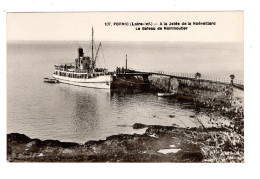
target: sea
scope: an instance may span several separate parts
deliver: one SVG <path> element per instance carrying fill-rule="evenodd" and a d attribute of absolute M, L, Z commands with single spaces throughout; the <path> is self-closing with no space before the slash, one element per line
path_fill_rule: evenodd
<path fill-rule="evenodd" d="M 100 140 L 112 135 L 123 134 L 143 133 L 146 129 L 133 129 L 132 125 L 136 123 L 140 123 L 152 125 L 166 125 L 170 126 L 175 125 L 182 127 L 195 127 L 200 125 L 198 119 L 208 126 L 210 118 L 205 113 L 194 111 L 192 104 L 186 103 L 181 103 L 168 98 L 160 98 L 153 94 L 149 93 L 127 94 L 113 93 L 108 90 L 79 87 L 61 83 L 55 84 L 44 83 L 43 78 L 52 76 L 55 64 L 68 63 L 73 63 L 77 57 L 77 49 L 80 47 L 84 48 L 85 54 L 91 56 L 90 42 L 68 41 L 9 41 L 7 44 L 7 133 L 15 132 L 24 134 L 32 138 L 38 138 L 42 140 L 53 139 L 62 141 L 83 143 L 90 140 Z M 229 78 L 229 74 L 234 74 L 236 79 L 243 80 L 244 73 L 243 52 L 243 43 L 227 43 L 223 42 L 219 43 L 193 42 L 102 42 L 102 47 L 99 51 L 97 61 L 97 67 L 105 67 L 114 72 L 117 67 L 125 66 L 125 60 L 127 54 L 128 68 L 137 69 L 149 69 L 173 72 L 195 74 L 197 71 L 204 75 L 216 77 Z M 213 115 L 220 120 L 227 120 L 216 112 Z M 97 50 L 98 43 L 94 47 Z"/>

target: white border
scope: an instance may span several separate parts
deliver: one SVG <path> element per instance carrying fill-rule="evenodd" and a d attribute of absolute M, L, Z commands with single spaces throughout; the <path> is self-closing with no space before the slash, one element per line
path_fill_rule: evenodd
<path fill-rule="evenodd" d="M 24 12 L 28 11 L 32 12 L 73 11 L 193 11 L 244 10 L 245 20 L 245 56 L 244 60 L 245 64 L 245 123 L 245 164 L 173 164 L 169 163 L 165 164 L 72 164 L 47 164 L 43 163 L 39 164 L 32 164 L 24 163 L 15 164 L 6 162 L 6 146 L 4 142 L 6 137 L 6 68 L 0 70 L 1 86 L 1 120 L 0 129 L 1 143 L 0 174 L 1 178 L 35 178 L 39 179 L 44 178 L 87 178 L 91 177 L 96 178 L 142 178 L 160 178 L 169 177 L 173 178 L 177 177 L 182 178 L 259 178 L 259 174 L 258 170 L 260 161 L 258 150 L 260 149 L 258 135 L 259 137 L 258 128 L 260 119 L 257 114 L 259 110 L 258 108 L 259 92 L 259 55 L 260 51 L 259 46 L 259 37 L 258 33 L 260 32 L 258 19 L 259 15 L 258 5 L 256 1 L 218 0 L 213 1 L 205 0 L 200 1 L 188 0 L 170 0 L 150 1 L 133 0 L 129 1 L 105 0 L 95 0 L 89 1 L 83 0 L 75 1 L 47 0 L 43 1 L 35 0 L 6 0 L 0 4 L 1 10 L 1 36 L 0 40 L 1 48 L 1 67 L 6 66 L 5 45 L 5 18 L 5 11 L 10 12 Z"/>

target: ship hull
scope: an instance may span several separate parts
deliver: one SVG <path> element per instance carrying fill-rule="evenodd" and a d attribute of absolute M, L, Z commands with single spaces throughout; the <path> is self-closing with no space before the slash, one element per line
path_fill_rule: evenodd
<path fill-rule="evenodd" d="M 93 78 L 87 79 L 73 78 L 62 76 L 57 75 L 53 74 L 53 78 L 54 78 L 60 82 L 62 83 L 79 86 L 91 88 L 106 89 L 110 89 L 111 87 L 112 78 L 111 75 L 98 76 Z"/>

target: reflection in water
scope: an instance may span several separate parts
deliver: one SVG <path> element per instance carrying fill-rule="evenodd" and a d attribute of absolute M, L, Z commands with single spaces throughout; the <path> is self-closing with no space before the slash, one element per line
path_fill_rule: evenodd
<path fill-rule="evenodd" d="M 99 133 L 104 129 L 101 123 L 104 119 L 107 107 L 109 107 L 110 99 L 110 90 L 100 90 L 99 89 L 97 93 L 95 89 L 73 86 L 65 84 L 59 84 L 60 90 L 66 96 L 66 100 L 71 104 L 66 103 L 65 105 L 72 107 L 69 111 L 71 111 L 70 118 L 72 121 L 73 127 L 72 125 L 70 130 L 74 131 L 71 137 L 75 136 L 75 141 L 78 136 L 87 139 L 99 139 Z"/>
<path fill-rule="evenodd" d="M 93 129 L 99 128 L 98 124 L 98 120 L 95 120 L 99 118 L 98 113 L 99 112 L 97 101 L 98 99 L 94 97 L 90 94 L 84 94 L 84 92 L 81 94 L 76 94 L 74 110 L 75 112 L 74 111 L 75 126 L 78 133 L 82 133 L 86 130 L 91 131 L 91 133 L 95 132 L 95 130 Z M 87 107 L 87 111 L 86 109 Z"/>

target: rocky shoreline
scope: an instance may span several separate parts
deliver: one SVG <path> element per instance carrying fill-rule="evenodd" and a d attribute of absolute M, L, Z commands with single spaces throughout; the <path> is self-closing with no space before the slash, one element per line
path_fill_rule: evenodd
<path fill-rule="evenodd" d="M 244 162 L 244 144 L 242 135 L 232 132 L 232 128 L 207 128 L 207 131 L 200 128 L 180 128 L 173 126 L 162 126 L 154 125 L 134 124 L 133 129 L 147 128 L 145 133 L 141 135 L 137 134 L 130 135 L 128 134 L 121 134 L 108 137 L 104 140 L 94 141 L 89 141 L 84 144 L 80 144 L 67 142 L 61 142 L 57 140 L 47 140 L 31 139 L 23 134 L 15 133 L 7 134 L 7 160 L 10 162 Z"/>

